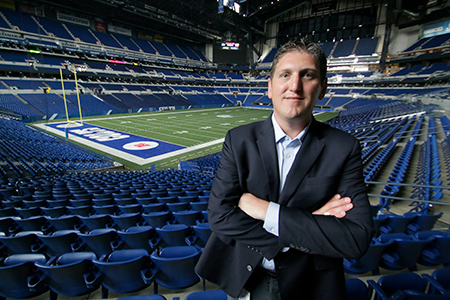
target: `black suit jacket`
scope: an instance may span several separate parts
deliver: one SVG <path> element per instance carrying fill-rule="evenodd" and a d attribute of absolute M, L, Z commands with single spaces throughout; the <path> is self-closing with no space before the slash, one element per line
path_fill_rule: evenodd
<path fill-rule="evenodd" d="M 271 118 L 266 120 L 235 128 L 227 132 L 219 165 L 211 191 L 208 210 L 209 222 L 213 232 L 195 269 L 201 277 L 219 285 L 228 294 L 236 298 L 244 287 L 251 290 L 252 281 L 257 280 L 253 274 L 263 257 L 275 259 L 276 269 L 282 299 L 299 299 L 299 295 L 309 300 L 345 299 L 345 284 L 342 259 L 361 257 L 368 248 L 373 232 L 371 213 L 362 172 L 360 143 L 350 135 L 313 119 L 302 146 L 296 157 L 281 193 L 274 131 Z M 248 216 L 237 206 L 243 192 L 249 192 L 260 198 L 280 204 L 279 237 L 270 234 L 262 227 L 263 223 Z M 310 213 L 326 204 L 336 193 L 352 198 L 353 207 L 342 220 L 332 216 L 314 215 Z M 290 247 L 289 251 L 282 252 L 283 247 Z"/>

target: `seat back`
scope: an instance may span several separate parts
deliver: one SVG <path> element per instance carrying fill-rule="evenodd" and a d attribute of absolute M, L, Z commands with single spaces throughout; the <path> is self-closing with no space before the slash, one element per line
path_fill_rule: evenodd
<path fill-rule="evenodd" d="M 76 228 L 81 222 L 78 216 L 74 215 L 63 215 L 63 216 L 56 218 L 47 218 L 48 223 L 56 230 L 72 230 Z"/>
<path fill-rule="evenodd" d="M 206 244 L 211 234 L 211 230 L 209 224 L 210 223 L 199 223 L 198 225 L 192 226 L 196 236 L 202 241 L 204 247 Z"/>
<path fill-rule="evenodd" d="M 35 285 L 33 289 L 29 287 L 29 283 L 34 284 L 33 280 L 36 276 L 35 262 L 45 263 L 47 258 L 42 254 L 19 254 L 8 256 L 4 261 L 4 265 L 0 267 L 0 296 L 7 298 L 31 298 L 42 294 L 48 291 L 48 286 L 44 284 Z"/>
<path fill-rule="evenodd" d="M 366 284 L 361 280 L 357 278 L 348 278 L 345 280 L 346 284 L 346 289 L 347 299 L 356 300 L 367 300 L 368 298 L 369 293 L 369 289 Z"/>
<path fill-rule="evenodd" d="M 154 229 L 150 226 L 134 226 L 127 229 L 128 230 L 121 231 L 117 231 L 120 238 L 124 243 L 124 248 L 137 249 L 144 249 L 150 253 L 154 250 L 150 247 L 150 240 L 156 237 L 156 233 Z"/>
<path fill-rule="evenodd" d="M 387 296 L 391 296 L 396 292 L 400 290 L 412 290 L 420 292 L 425 292 L 427 284 L 425 280 L 419 275 L 411 272 L 403 273 L 385 275 L 380 277 L 378 281 L 379 286 L 383 289 Z"/>
<path fill-rule="evenodd" d="M 0 241 L 6 248 L 8 254 L 23 254 L 32 253 L 32 249 L 34 245 L 35 245 L 40 241 L 36 233 L 30 232 L 24 232 L 18 235 L 12 236 L 0 236 Z"/>
<path fill-rule="evenodd" d="M 193 211 L 185 210 L 187 211 L 177 211 L 172 213 L 174 218 L 178 223 L 183 224 L 190 226 L 196 225 L 197 224 L 197 220 L 201 218 L 202 214 L 198 211 L 191 210 Z"/>
<path fill-rule="evenodd" d="M 50 235 L 40 235 L 38 236 L 41 242 L 46 246 L 44 250 L 48 256 L 59 256 L 65 253 L 72 252 L 72 247 L 70 246 L 78 240 L 78 235 L 73 230 L 72 232 L 68 231 L 57 231 Z"/>
<path fill-rule="evenodd" d="M 88 233 L 82 233 L 78 234 L 83 243 L 85 243 L 91 251 L 93 251 L 99 258 L 103 255 L 109 255 L 113 250 L 112 243 L 117 240 L 118 236 L 116 230 L 112 229 L 108 229 L 104 228 L 105 229 L 99 229 L 93 230 Z"/>
<path fill-rule="evenodd" d="M 395 242 L 396 246 L 396 250 L 399 255 L 399 259 L 398 262 L 399 266 L 403 266 L 404 268 L 408 268 L 416 264 L 423 250 L 429 242 L 428 240 L 422 241 L 415 241 L 411 240 L 411 241 L 398 240 Z"/>
<path fill-rule="evenodd" d="M 165 203 L 150 203 L 146 204 L 142 204 L 142 207 L 145 213 L 160 212 L 166 211 L 168 209 Z"/>
<path fill-rule="evenodd" d="M 361 257 L 357 259 L 344 259 L 344 269 L 346 273 L 353 274 L 362 274 L 368 272 L 373 272 L 373 274 L 378 274 L 379 267 L 382 259 L 382 255 L 386 252 L 385 251 L 395 242 L 392 240 L 386 243 L 374 244 L 370 244 L 368 251 Z"/>
<path fill-rule="evenodd" d="M 90 231 L 95 229 L 106 228 L 111 227 L 108 225 L 112 225 L 112 221 L 111 216 L 105 214 L 103 215 L 99 215 L 81 216 L 79 217 L 83 224 L 87 229 L 87 231 Z"/>
<path fill-rule="evenodd" d="M 388 230 L 383 232 L 390 233 L 406 233 L 408 224 L 412 222 L 412 220 L 416 217 L 412 216 L 391 215 L 390 214 L 385 224 L 381 226 L 381 231 L 383 231 L 383 227 L 389 228 L 387 229 Z"/>
<path fill-rule="evenodd" d="M 167 224 L 172 219 L 172 215 L 170 212 L 166 211 L 161 211 L 163 212 L 155 212 L 143 213 L 142 216 L 147 224 L 153 227 L 154 228 L 160 228 Z"/>
<path fill-rule="evenodd" d="M 185 246 L 187 245 L 185 240 L 188 235 L 189 226 L 182 224 L 168 224 L 161 228 L 156 228 L 156 231 L 161 239 L 163 243 L 162 247 L 173 246 Z"/>
<path fill-rule="evenodd" d="M 410 224 L 408 224 L 407 228 L 409 233 L 413 234 L 419 231 L 432 230 L 434 226 L 437 221 L 442 215 L 444 213 L 439 213 L 441 214 L 434 215 L 422 214 L 418 214 Z"/>
<path fill-rule="evenodd" d="M 119 250 L 115 251 L 108 257 L 107 261 L 93 260 L 94 264 L 104 276 L 102 284 L 107 290 L 111 290 L 118 293 L 129 293 L 138 291 L 145 288 L 151 284 L 151 282 L 146 280 L 143 274 L 150 275 L 150 258 L 147 252 L 143 249 L 129 249 L 127 250 Z M 149 279 L 152 276 L 148 276 Z"/>
<path fill-rule="evenodd" d="M 439 235 L 428 238 L 434 240 L 428 244 L 424 250 L 418 262 L 423 265 L 430 266 L 440 265 L 442 264 L 446 266 L 450 263 L 450 235 Z"/>
<path fill-rule="evenodd" d="M 432 273 L 432 277 L 436 279 L 445 289 L 450 290 L 450 268 L 440 268 L 442 269 L 437 269 Z"/>
<path fill-rule="evenodd" d="M 57 264 L 53 265 L 49 265 L 35 264 L 49 279 L 48 284 L 51 290 L 57 294 L 64 295 L 70 297 L 75 297 L 91 293 L 99 288 L 102 282 L 93 269 L 93 260 L 97 258 L 94 252 L 73 252 L 61 255 L 57 260 Z"/>
<path fill-rule="evenodd" d="M 115 216 L 111 216 L 112 219 L 115 225 L 120 229 L 125 230 L 129 228 L 130 227 L 135 226 L 140 223 L 141 223 L 142 220 L 141 213 L 123 213 L 123 214 Z"/>
<path fill-rule="evenodd" d="M 187 288 L 199 282 L 200 280 L 194 269 L 197 262 L 200 256 L 200 252 L 195 247 L 187 246 L 180 246 L 176 247 L 168 247 L 163 249 L 161 253 L 153 252 L 151 259 L 154 263 L 158 271 L 157 275 L 155 279 L 158 284 L 166 288 L 175 289 Z"/>

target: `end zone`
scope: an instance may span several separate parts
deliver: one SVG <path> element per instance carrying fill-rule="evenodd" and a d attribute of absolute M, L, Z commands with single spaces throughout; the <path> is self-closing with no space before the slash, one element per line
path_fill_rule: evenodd
<path fill-rule="evenodd" d="M 61 123 L 37 124 L 35 126 L 63 137 L 67 136 L 69 140 L 75 141 L 108 154 L 121 158 L 140 165 L 151 163 L 161 159 L 181 154 L 187 152 L 187 147 L 182 146 L 135 135 L 88 124 L 86 123 L 82 124 L 76 123 L 68 124 L 65 122 Z M 188 151 L 194 150 L 191 147 Z"/>

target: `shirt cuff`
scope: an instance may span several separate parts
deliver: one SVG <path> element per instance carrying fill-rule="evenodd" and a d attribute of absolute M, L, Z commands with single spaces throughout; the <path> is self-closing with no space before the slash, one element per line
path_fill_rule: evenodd
<path fill-rule="evenodd" d="M 279 216 L 280 206 L 279 204 L 274 202 L 270 202 L 269 205 L 265 218 L 263 228 L 268 232 L 276 236 L 279 236 L 279 225 L 278 227 L 279 221 Z"/>

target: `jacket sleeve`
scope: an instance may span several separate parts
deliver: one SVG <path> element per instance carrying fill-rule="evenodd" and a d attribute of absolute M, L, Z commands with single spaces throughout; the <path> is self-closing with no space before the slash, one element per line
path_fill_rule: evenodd
<path fill-rule="evenodd" d="M 279 234 L 280 242 L 283 246 L 290 247 L 307 253 L 336 258 L 354 258 L 362 256 L 368 248 L 373 234 L 372 216 L 364 182 L 362 174 L 361 153 L 359 142 L 355 141 L 353 148 L 347 156 L 346 160 L 343 165 L 343 169 L 337 177 L 337 193 L 344 197 L 351 197 L 354 208 L 348 211 L 345 217 L 340 219 L 332 216 L 314 215 L 311 212 L 287 205 L 280 208 Z M 315 189 L 320 189 L 321 185 L 317 185 Z M 308 197 L 316 197 L 312 193 Z M 328 166 L 333 165 L 329 161 Z M 309 181 L 313 183 L 315 178 Z M 301 202 L 302 199 L 295 199 Z"/>
<path fill-rule="evenodd" d="M 242 168 L 238 168 L 238 163 L 245 159 L 241 157 L 237 158 L 240 154 L 234 152 L 232 140 L 232 133 L 228 132 L 225 139 L 219 165 L 211 191 L 208 209 L 208 215 L 209 221 L 212 231 L 216 233 L 221 240 L 227 244 L 242 243 L 255 250 L 265 257 L 271 259 L 278 253 L 281 248 L 277 237 L 267 232 L 263 227 L 263 222 L 252 218 L 243 212 L 238 206 L 239 199 L 245 190 L 244 174 L 241 174 Z"/>

